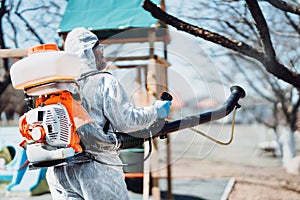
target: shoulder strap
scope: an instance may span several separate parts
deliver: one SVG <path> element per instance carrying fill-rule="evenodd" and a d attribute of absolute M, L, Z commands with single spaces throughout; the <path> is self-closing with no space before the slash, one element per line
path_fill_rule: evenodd
<path fill-rule="evenodd" d="M 79 81 L 84 80 L 85 78 L 99 74 L 106 74 L 113 75 L 109 72 L 105 71 L 93 70 L 95 71 L 91 71 L 83 74 L 76 80 Z M 106 133 L 107 134 L 111 123 L 110 123 L 109 119 L 105 116 L 104 111 L 102 108 L 103 115 L 106 120 L 106 121 L 103 128 L 104 133 Z"/>
<path fill-rule="evenodd" d="M 84 73 L 76 80 L 79 81 L 80 81 L 88 77 L 93 76 L 99 74 L 106 74 L 113 75 L 109 72 L 105 71 L 93 70 L 95 71 L 86 72 L 88 73 Z"/>
<path fill-rule="evenodd" d="M 109 129 L 110 123 L 109 119 L 104 115 L 104 111 L 103 114 L 103 115 L 106 120 L 106 121 L 103 128 L 104 133 L 106 133 L 107 134 Z"/>

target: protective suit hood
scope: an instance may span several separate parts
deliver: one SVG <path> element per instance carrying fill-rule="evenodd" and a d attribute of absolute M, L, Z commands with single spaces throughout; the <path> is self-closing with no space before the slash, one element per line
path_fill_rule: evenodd
<path fill-rule="evenodd" d="M 103 70 L 104 68 L 104 64 L 102 69 L 97 68 L 95 54 L 94 56 L 93 48 L 98 41 L 98 39 L 96 35 L 84 28 L 80 27 L 81 28 L 76 28 L 69 32 L 65 41 L 65 51 L 74 53 L 81 57 L 81 66 L 80 75 L 90 71 L 99 70 Z"/>

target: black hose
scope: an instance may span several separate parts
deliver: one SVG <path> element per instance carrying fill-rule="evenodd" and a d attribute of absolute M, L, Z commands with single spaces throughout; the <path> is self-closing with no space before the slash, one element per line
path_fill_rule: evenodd
<path fill-rule="evenodd" d="M 192 116 L 188 116 L 178 120 L 171 122 L 167 122 L 164 120 L 159 120 L 150 127 L 151 128 L 129 133 L 117 133 L 118 141 L 120 144 L 120 149 L 124 149 L 136 147 L 142 145 L 144 141 L 148 138 L 152 136 L 152 138 L 161 137 L 166 135 L 169 133 L 184 129 L 189 128 L 205 123 L 217 120 L 222 118 L 226 116 L 233 111 L 234 107 L 241 107 L 238 103 L 239 99 L 245 97 L 246 95 L 245 91 L 239 86 L 232 86 L 230 89 L 231 93 L 225 103 L 219 108 L 215 110 Z"/>
<path fill-rule="evenodd" d="M 140 138 L 132 136 L 127 134 L 121 133 L 117 133 L 117 136 L 118 140 L 121 144 L 120 149 L 126 149 L 136 147 L 143 145 L 143 144 L 145 140 L 144 138 Z"/>

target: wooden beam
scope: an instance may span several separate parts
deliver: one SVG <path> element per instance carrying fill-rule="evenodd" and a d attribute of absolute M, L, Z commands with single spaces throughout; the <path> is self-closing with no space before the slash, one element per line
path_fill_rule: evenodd
<path fill-rule="evenodd" d="M 144 37 L 146 38 L 130 38 L 114 39 L 110 39 L 100 40 L 99 39 L 100 43 L 105 44 L 115 44 L 132 43 L 138 43 L 149 42 L 148 38 Z M 156 37 L 155 43 L 156 42 L 163 42 L 165 41 L 165 37 Z"/>
<path fill-rule="evenodd" d="M 142 60 L 148 60 L 151 58 L 148 56 L 131 56 L 129 57 L 105 57 L 105 60 L 108 61 L 127 61 Z"/>
<path fill-rule="evenodd" d="M 116 44 L 133 43 L 141 43 L 148 42 L 148 37 L 132 38 L 117 38 L 111 37 L 113 38 L 105 39 L 100 39 L 99 42 L 103 44 Z M 160 37 L 156 37 L 156 42 L 162 42 L 166 41 L 165 37 L 167 36 L 158 36 Z M 66 33 L 59 34 L 63 37 L 62 38 L 64 42 L 67 36 L 67 33 Z M 167 38 L 168 38 L 167 43 L 171 42 L 170 41 L 170 37 L 168 35 Z"/>
<path fill-rule="evenodd" d="M 23 57 L 27 55 L 27 49 L 23 49 L 17 48 L 19 49 L 0 49 L 0 58 L 19 58 Z"/>
<path fill-rule="evenodd" d="M 165 59 L 158 56 L 155 56 L 156 63 L 157 63 L 164 66 L 164 67 L 168 67 L 172 65 Z"/>
<path fill-rule="evenodd" d="M 105 57 L 105 61 L 109 62 L 114 61 L 112 62 L 119 61 L 128 61 L 145 60 L 149 60 L 150 58 L 150 56 L 130 56 L 126 57 Z M 167 67 L 171 66 L 166 59 L 162 58 L 158 56 L 154 55 L 154 57 L 157 63 L 166 67 Z"/>
<path fill-rule="evenodd" d="M 107 69 L 124 69 L 137 68 L 138 66 L 142 67 L 146 67 L 148 65 L 111 65 L 107 67 L 109 68 Z"/>
<path fill-rule="evenodd" d="M 154 29 L 149 29 L 148 34 L 149 48 L 149 52 L 150 58 L 154 58 L 154 44 L 156 40 L 156 34 Z"/>

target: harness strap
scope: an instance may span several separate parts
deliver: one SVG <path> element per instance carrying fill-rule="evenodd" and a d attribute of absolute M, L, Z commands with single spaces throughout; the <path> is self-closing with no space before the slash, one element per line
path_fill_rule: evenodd
<path fill-rule="evenodd" d="M 93 71 L 92 71 L 85 73 L 80 76 L 81 77 L 76 80 L 79 81 L 80 81 L 85 79 L 91 76 L 93 76 L 99 74 L 107 74 L 112 75 L 111 73 L 106 71 L 101 71 L 95 70 Z M 107 134 L 111 123 L 110 123 L 109 119 L 105 116 L 104 111 L 102 108 L 104 119 L 105 117 L 106 121 L 103 128 L 104 133 L 106 133 Z"/>
<path fill-rule="evenodd" d="M 80 81 L 88 77 L 93 76 L 99 74 L 106 74 L 113 75 L 109 72 L 105 71 L 94 70 L 94 71 L 87 72 L 82 74 L 81 75 L 77 80 L 78 81 Z"/>
<path fill-rule="evenodd" d="M 103 128 L 104 133 L 106 133 L 107 134 L 111 123 L 110 123 L 109 119 L 105 116 L 104 111 L 103 109 L 103 115 L 106 120 L 106 121 Z"/>

